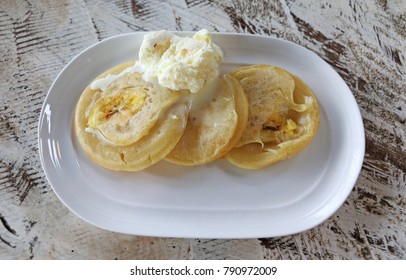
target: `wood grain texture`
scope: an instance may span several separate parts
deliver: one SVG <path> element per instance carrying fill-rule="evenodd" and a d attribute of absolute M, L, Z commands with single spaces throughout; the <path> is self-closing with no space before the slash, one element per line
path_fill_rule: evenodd
<path fill-rule="evenodd" d="M 258 1 L 227 0 L 143 1 L 85 1 L 79 0 L 53 1 L 27 0 L 23 1 L 3 0 L 0 6 L 0 259 L 406 259 L 406 69 L 406 2 L 401 0 L 349 1 Z M 117 34 L 142 30 L 196 30 L 207 28 L 212 31 L 252 33 L 282 38 L 299 44 L 315 52 L 333 66 L 350 87 L 360 107 L 365 127 L 366 155 L 362 170 L 355 187 L 343 206 L 329 219 L 318 227 L 299 234 L 277 238 L 222 240 L 180 239 L 131 236 L 104 231 L 82 221 L 64 207 L 52 191 L 41 168 L 37 144 L 37 126 L 39 114 L 47 91 L 60 70 L 79 52 L 95 42 Z"/>

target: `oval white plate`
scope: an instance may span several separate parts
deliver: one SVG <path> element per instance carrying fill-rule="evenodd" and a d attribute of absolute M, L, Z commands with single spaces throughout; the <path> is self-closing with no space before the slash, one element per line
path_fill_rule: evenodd
<path fill-rule="evenodd" d="M 283 40 L 260 36 L 236 34 L 214 34 L 213 39 L 225 52 L 224 72 L 243 65 L 265 63 L 280 66 L 299 76 L 311 87 L 318 99 L 321 111 L 320 128 L 312 143 L 302 152 L 290 159 L 261 170 L 242 170 L 224 161 L 193 168 L 175 166 L 165 162 L 161 162 L 146 170 L 134 173 L 112 172 L 95 165 L 83 153 L 74 136 L 72 125 L 76 102 L 87 85 L 102 72 L 122 62 L 137 59 L 138 50 L 145 33 L 131 33 L 113 37 L 93 45 L 74 58 L 60 73 L 49 90 L 43 106 L 39 122 L 39 151 L 43 168 L 54 191 L 64 204 L 80 217 L 92 224 L 108 230 L 131 234 L 157 236 L 214 238 L 239 238 L 268 237 L 292 234 L 312 228 L 327 219 L 341 206 L 351 191 L 360 171 L 364 154 L 364 131 L 359 109 L 351 92 L 339 75 L 325 62 L 312 52 L 300 46 Z"/>

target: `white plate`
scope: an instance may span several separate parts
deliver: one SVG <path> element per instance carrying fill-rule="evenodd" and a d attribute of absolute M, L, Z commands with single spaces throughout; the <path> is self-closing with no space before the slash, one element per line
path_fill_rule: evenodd
<path fill-rule="evenodd" d="M 268 237 L 292 234 L 312 228 L 330 217 L 343 203 L 351 191 L 360 171 L 364 154 L 364 131 L 359 109 L 351 92 L 339 75 L 325 62 L 312 52 L 298 45 L 282 40 L 268 37 L 237 34 L 214 34 L 213 39 L 225 52 L 224 70 L 227 71 L 243 65 L 265 63 L 280 66 L 299 76 L 311 87 L 318 99 L 321 111 L 320 128 L 312 143 L 302 152 L 290 159 L 261 170 L 242 170 L 224 161 L 193 168 L 175 166 L 165 162 L 161 162 L 146 170 L 134 173 L 111 172 L 92 163 L 83 153 L 75 138 L 72 127 L 75 105 L 84 88 L 100 73 L 120 63 L 136 59 L 139 47 L 145 33 L 132 33 L 113 37 L 93 45 L 74 58 L 60 73 L 49 90 L 42 109 L 39 124 L 39 150 L 42 164 L 51 186 L 62 202 L 81 218 L 99 227 L 113 231 L 132 234 L 157 236 L 216 238 L 239 238 Z"/>

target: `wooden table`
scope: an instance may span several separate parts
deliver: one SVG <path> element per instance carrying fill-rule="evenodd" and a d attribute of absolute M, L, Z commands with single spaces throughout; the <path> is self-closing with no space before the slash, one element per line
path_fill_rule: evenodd
<path fill-rule="evenodd" d="M 389 1 L 258 1 L 203 1 L 199 0 L 171 1 L 88 1 L 78 0 L 52 1 L 28 0 L 24 1 L 2 0 L 0 4 L 0 237 L 0 259 L 406 259 L 406 92 L 406 2 L 401 0 Z M 55 195 L 46 179 L 40 163 L 37 144 L 37 125 L 42 103 L 51 84 L 61 69 L 76 55 L 91 44 L 113 35 L 142 30 L 198 30 L 204 27 L 212 31 L 252 33 L 282 38 L 299 44 L 315 52 L 333 66 L 350 87 L 360 107 L 365 127 L 366 153 L 362 171 L 352 192 L 342 207 L 329 219 L 319 226 L 303 233 L 277 238 L 222 240 L 160 238 L 133 236 L 108 232 L 84 222 L 68 210 Z"/>

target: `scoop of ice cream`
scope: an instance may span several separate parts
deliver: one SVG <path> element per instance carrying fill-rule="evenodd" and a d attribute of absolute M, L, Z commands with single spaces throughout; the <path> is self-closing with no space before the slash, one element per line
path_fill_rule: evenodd
<path fill-rule="evenodd" d="M 209 81 L 215 78 L 219 75 L 219 67 L 223 60 L 223 52 L 217 45 L 212 42 L 211 35 L 205 28 L 195 34 L 192 38 L 176 36 L 166 31 L 160 31 L 151 33 L 145 36 L 139 52 L 139 63 L 143 72 L 143 78 L 147 81 L 152 82 L 156 82 L 165 87 L 175 90 L 189 90 L 193 93 L 197 92 Z"/>
<path fill-rule="evenodd" d="M 139 51 L 139 60 L 137 63 L 143 73 L 143 76 L 146 81 L 153 82 L 157 82 L 158 66 L 161 58 L 178 37 L 166 31 L 162 30 L 163 31 L 152 32 L 145 35 Z"/>

